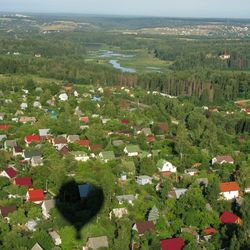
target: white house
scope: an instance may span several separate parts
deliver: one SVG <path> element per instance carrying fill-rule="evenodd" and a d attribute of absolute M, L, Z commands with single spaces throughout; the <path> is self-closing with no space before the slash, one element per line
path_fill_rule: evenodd
<path fill-rule="evenodd" d="M 89 160 L 89 156 L 83 151 L 75 151 L 71 152 L 74 157 L 75 160 L 78 161 L 84 161 L 84 162 Z"/>
<path fill-rule="evenodd" d="M 50 217 L 50 213 L 49 215 L 51 209 L 55 207 L 55 200 L 44 200 L 41 207 L 42 208 L 42 212 L 43 216 L 47 219 Z"/>
<path fill-rule="evenodd" d="M 152 177 L 147 176 L 145 175 L 141 175 L 143 176 L 138 176 L 136 180 L 137 183 L 141 185 L 152 184 Z"/>
<path fill-rule="evenodd" d="M 235 198 L 239 197 L 239 193 L 240 189 L 239 184 L 238 186 L 237 182 L 223 182 L 225 183 L 220 183 L 220 194 L 223 199 L 227 200 L 231 200 Z"/>
<path fill-rule="evenodd" d="M 133 201 L 137 198 L 133 195 L 119 195 L 121 196 L 116 196 L 117 201 L 118 199 L 119 204 L 123 204 L 124 201 L 125 203 L 125 201 L 132 205 L 133 205 Z"/>
<path fill-rule="evenodd" d="M 62 242 L 60 236 L 57 232 L 53 230 L 54 231 L 49 231 L 49 235 L 50 235 L 55 245 L 57 246 L 61 245 Z"/>
<path fill-rule="evenodd" d="M 63 93 L 59 95 L 60 102 L 61 101 L 67 101 L 68 99 L 68 95 L 65 93 Z"/>
<path fill-rule="evenodd" d="M 116 218 L 121 218 L 125 215 L 128 215 L 128 211 L 127 208 L 115 208 L 109 213 L 110 220 L 111 220 L 113 214 Z"/>
<path fill-rule="evenodd" d="M 26 110 L 28 108 L 28 104 L 26 103 L 22 103 L 20 106 L 20 107 L 22 110 Z"/>
<path fill-rule="evenodd" d="M 157 165 L 159 172 L 169 172 L 174 173 L 178 170 L 177 169 L 172 163 L 167 161 L 163 159 L 162 159 L 158 161 Z"/>

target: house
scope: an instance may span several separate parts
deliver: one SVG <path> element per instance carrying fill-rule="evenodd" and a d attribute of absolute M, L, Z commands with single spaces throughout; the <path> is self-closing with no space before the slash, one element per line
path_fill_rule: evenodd
<path fill-rule="evenodd" d="M 89 146 L 89 149 L 94 153 L 95 153 L 101 150 L 102 146 L 99 144 L 93 144 Z"/>
<path fill-rule="evenodd" d="M 112 217 L 113 214 L 116 218 L 121 218 L 125 215 L 128 215 L 128 210 L 125 208 L 114 208 L 109 214 L 110 220 Z"/>
<path fill-rule="evenodd" d="M 181 250 L 183 249 L 185 244 L 185 240 L 183 238 L 177 237 L 178 238 L 174 238 L 164 239 L 160 241 L 161 249 L 162 250 Z"/>
<path fill-rule="evenodd" d="M 47 219 L 51 216 L 50 215 L 49 213 L 51 209 L 55 207 L 55 200 L 44 200 L 41 207 L 42 208 L 42 212 L 43 216 Z"/>
<path fill-rule="evenodd" d="M 4 142 L 4 149 L 7 150 L 12 149 L 13 151 L 13 148 L 17 146 L 16 140 L 7 140 L 5 141 Z"/>
<path fill-rule="evenodd" d="M 153 222 L 151 221 L 142 221 L 144 222 L 139 222 L 135 223 L 133 227 L 131 228 L 134 230 L 138 232 L 139 236 L 145 235 L 143 234 L 148 231 L 153 231 L 155 230 L 155 226 Z"/>
<path fill-rule="evenodd" d="M 15 178 L 17 174 L 17 170 L 13 167 L 7 167 L 7 168 L 3 170 L 0 174 L 0 176 L 6 177 L 10 179 L 11 179 Z"/>
<path fill-rule="evenodd" d="M 90 99 L 93 101 L 97 102 L 101 101 L 101 97 L 97 96 L 94 96 Z"/>
<path fill-rule="evenodd" d="M 85 161 L 89 160 L 89 156 L 83 151 L 74 151 L 70 153 L 75 157 L 73 158 L 77 161 Z"/>
<path fill-rule="evenodd" d="M 124 149 L 124 153 L 128 155 L 129 157 L 138 156 L 140 151 L 141 151 L 138 145 L 128 145 L 130 146 L 126 146 Z"/>
<path fill-rule="evenodd" d="M 30 249 L 33 250 L 45 250 L 37 243 Z"/>
<path fill-rule="evenodd" d="M 80 117 L 79 120 L 81 123 L 85 124 L 89 123 L 89 119 L 86 115 L 85 117 Z"/>
<path fill-rule="evenodd" d="M 242 222 L 241 218 L 236 215 L 235 214 L 231 212 L 226 211 L 220 216 L 220 220 L 222 224 L 242 224 Z"/>
<path fill-rule="evenodd" d="M 158 125 L 161 132 L 165 134 L 166 133 L 168 132 L 168 127 L 167 123 L 159 123 Z"/>
<path fill-rule="evenodd" d="M 243 110 L 242 108 L 240 112 L 243 112 L 249 115 L 250 115 L 250 108 L 243 108 Z"/>
<path fill-rule="evenodd" d="M 44 199 L 44 191 L 41 189 L 29 189 L 26 195 L 26 200 L 30 202 L 32 202 L 38 204 L 42 203 Z"/>
<path fill-rule="evenodd" d="M 152 184 L 152 177 L 150 177 L 145 175 L 141 175 L 143 176 L 139 176 L 136 178 L 136 182 L 140 185 Z"/>
<path fill-rule="evenodd" d="M 33 156 L 31 159 L 31 165 L 32 167 L 41 166 L 43 165 L 43 158 L 40 156 Z"/>
<path fill-rule="evenodd" d="M 25 186 L 29 188 L 33 187 L 32 186 L 32 179 L 28 177 L 18 177 L 14 179 L 14 184 L 18 186 Z"/>
<path fill-rule="evenodd" d="M 80 140 L 77 142 L 80 146 L 89 147 L 90 143 L 89 140 L 85 139 L 84 140 Z"/>
<path fill-rule="evenodd" d="M 20 107 L 22 110 L 26 110 L 28 108 L 28 104 L 26 103 L 21 103 Z"/>
<path fill-rule="evenodd" d="M 63 93 L 59 95 L 60 102 L 61 101 L 67 101 L 68 99 L 68 95 L 65 93 Z"/>
<path fill-rule="evenodd" d="M 132 205 L 133 205 L 133 201 L 137 198 L 133 195 L 119 195 L 121 196 L 116 196 L 117 201 L 118 199 L 119 204 L 123 204 L 123 202 L 127 202 Z"/>
<path fill-rule="evenodd" d="M 37 143 L 41 141 L 41 137 L 38 135 L 32 134 L 34 135 L 26 135 L 25 137 L 25 141 L 26 145 L 28 145 L 32 143 L 33 142 Z"/>
<path fill-rule="evenodd" d="M 33 103 L 33 107 L 36 108 L 40 108 L 41 110 L 42 106 L 41 103 L 38 101 L 34 101 Z"/>
<path fill-rule="evenodd" d="M 217 230 L 211 227 L 209 228 L 203 229 L 203 232 L 204 236 L 203 236 L 206 241 L 209 241 L 212 237 L 214 235 L 217 233 Z"/>
<path fill-rule="evenodd" d="M 48 232 L 52 239 L 55 245 L 57 246 L 61 245 L 62 241 L 59 234 L 55 231 L 53 230 L 54 231 L 50 231 Z"/>
<path fill-rule="evenodd" d="M 151 143 L 155 141 L 155 136 L 153 135 L 149 135 L 146 137 L 147 143 Z"/>
<path fill-rule="evenodd" d="M 230 164 L 234 164 L 234 159 L 229 155 L 224 155 L 222 156 L 217 156 L 212 159 L 212 165 L 217 164 L 215 163 L 219 164 L 223 164 L 225 163 Z"/>
<path fill-rule="evenodd" d="M 50 134 L 49 135 L 50 129 L 39 129 L 39 135 L 42 139 L 47 138 Z"/>
<path fill-rule="evenodd" d="M 9 205 L 11 206 L 6 206 L 4 207 L 0 206 L 0 213 L 3 218 L 8 218 L 8 215 L 11 213 L 15 212 L 17 209 L 18 208 L 14 205 Z"/>
<path fill-rule="evenodd" d="M 118 147 L 124 144 L 125 143 L 121 140 L 113 140 L 112 142 L 113 146 Z"/>
<path fill-rule="evenodd" d="M 28 229 L 29 230 L 35 232 L 36 231 L 36 227 L 38 223 L 39 219 L 33 220 L 35 219 L 32 219 L 28 221 L 25 225 Z"/>
<path fill-rule="evenodd" d="M 83 197 L 83 199 L 88 197 L 93 189 L 93 186 L 90 184 L 87 183 L 85 184 L 78 185 L 78 188 L 81 200 Z"/>
<path fill-rule="evenodd" d="M 160 159 L 157 163 L 157 167 L 160 173 L 165 176 L 169 176 L 169 174 L 174 173 L 176 173 L 177 169 L 172 163 L 167 161 L 163 159 Z"/>
<path fill-rule="evenodd" d="M 53 147 L 54 146 L 58 149 L 62 148 L 62 147 L 67 145 L 67 139 L 63 136 L 59 136 L 55 138 L 52 140 Z"/>
<path fill-rule="evenodd" d="M 13 147 L 13 156 L 16 156 L 14 157 L 18 156 L 22 156 L 23 154 L 23 149 L 21 147 L 17 146 L 15 147 Z"/>
<path fill-rule="evenodd" d="M 33 124 L 34 123 L 36 122 L 36 118 L 34 117 L 23 116 L 19 118 L 19 122 L 24 124 L 29 123 Z"/>
<path fill-rule="evenodd" d="M 69 135 L 67 138 L 68 143 L 74 143 L 78 141 L 80 141 L 80 139 L 79 135 Z"/>
<path fill-rule="evenodd" d="M 143 128 L 140 132 L 144 134 L 146 136 L 152 135 L 152 132 L 150 128 Z"/>
<path fill-rule="evenodd" d="M 120 124 L 127 125 L 129 124 L 129 120 L 125 119 L 124 119 L 120 121 L 122 123 Z"/>
<path fill-rule="evenodd" d="M 59 153 L 63 156 L 65 156 L 70 154 L 70 151 L 68 147 L 67 146 L 63 146 L 63 147 L 58 149 Z"/>
<path fill-rule="evenodd" d="M 239 186 L 237 183 L 238 182 L 223 182 L 225 183 L 220 183 L 220 193 L 224 199 L 229 200 L 236 198 L 239 196 L 240 187 Z"/>
<path fill-rule="evenodd" d="M 115 155 L 113 151 L 103 151 L 105 152 L 100 152 L 99 155 L 100 159 L 104 160 L 106 162 L 111 161 L 109 160 L 114 160 L 115 159 Z"/>
<path fill-rule="evenodd" d="M 25 161 L 27 161 L 31 160 L 32 157 L 36 157 L 38 156 L 42 157 L 42 153 L 40 151 L 34 150 L 30 151 L 26 150 L 23 152 L 23 157 Z"/>
<path fill-rule="evenodd" d="M 8 130 L 11 126 L 6 124 L 0 124 L 0 130 L 4 130 L 4 131 Z"/>
<path fill-rule="evenodd" d="M 186 169 L 185 172 L 187 175 L 192 176 L 193 176 L 199 172 L 199 170 L 194 168 L 189 168 L 191 169 Z"/>
<path fill-rule="evenodd" d="M 96 250 L 102 248 L 100 249 L 106 248 L 108 249 L 109 247 L 108 240 L 107 236 L 102 236 L 98 237 L 92 237 L 88 238 L 87 243 L 86 241 L 86 246 L 82 248 L 85 250 L 89 249 Z"/>
<path fill-rule="evenodd" d="M 181 195 L 185 194 L 188 190 L 189 189 L 183 188 L 174 188 L 173 190 L 169 192 L 168 197 L 171 198 L 176 197 L 174 198 L 179 199 Z"/>

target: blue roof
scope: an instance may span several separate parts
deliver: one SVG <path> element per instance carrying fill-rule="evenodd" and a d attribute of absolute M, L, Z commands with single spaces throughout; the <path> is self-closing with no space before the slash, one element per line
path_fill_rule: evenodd
<path fill-rule="evenodd" d="M 82 198 L 86 198 L 89 194 L 92 189 L 92 185 L 90 184 L 81 184 L 83 185 L 78 185 L 78 187 L 81 199 Z"/>
<path fill-rule="evenodd" d="M 101 99 L 101 97 L 95 96 L 90 99 L 93 101 L 100 101 Z"/>

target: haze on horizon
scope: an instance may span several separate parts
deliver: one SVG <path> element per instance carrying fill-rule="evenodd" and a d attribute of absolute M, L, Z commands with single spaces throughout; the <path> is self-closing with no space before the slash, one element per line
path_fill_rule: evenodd
<path fill-rule="evenodd" d="M 87 14 L 110 15 L 120 15 L 143 16 L 181 17 L 204 17 L 227 18 L 250 18 L 250 1 L 248 0 L 201 0 L 122 0 L 54 0 L 0 0 L 0 12 L 27 12 L 50 13 L 68 13 Z"/>

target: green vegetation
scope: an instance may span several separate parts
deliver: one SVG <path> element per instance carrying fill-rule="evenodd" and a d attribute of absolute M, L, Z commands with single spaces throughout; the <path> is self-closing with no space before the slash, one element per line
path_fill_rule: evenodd
<path fill-rule="evenodd" d="M 158 34 L 156 27 L 168 26 L 175 29 L 215 21 L 162 19 L 139 19 L 88 17 L 58 17 L 32 15 L 33 23 L 14 16 L 9 22 L 0 18 L 0 208 L 2 219 L 0 223 L 0 248 L 4 250 L 14 249 L 29 250 L 37 243 L 45 250 L 65 250 L 80 249 L 88 243 L 91 237 L 107 236 L 109 249 L 160 249 L 160 240 L 178 237 L 182 238 L 186 249 L 250 249 L 249 233 L 250 141 L 250 118 L 249 43 L 248 32 L 235 40 L 236 34 L 226 30 L 220 37 L 217 29 L 199 36 Z M 104 194 L 104 203 L 99 213 L 80 230 L 82 239 L 77 239 L 75 229 L 60 213 L 56 207 L 52 207 L 48 215 L 44 214 L 44 203 L 57 197 L 62 185 L 74 180 L 78 183 L 90 183 L 101 188 Z M 44 196 L 36 204 L 27 196 L 28 185 L 20 186 L 15 179 L 21 177 L 32 178 L 32 188 L 44 190 Z M 113 68 L 109 63 L 110 59 L 118 60 L 123 67 L 136 69 L 135 74 L 125 73 Z M 56 246 L 50 235 L 52 229 L 61 237 L 61 246 Z M 232 222 L 226 224 L 221 216 L 226 212 L 234 213 Z M 228 26 L 240 26 L 249 25 L 246 20 L 228 22 Z M 141 232 L 139 223 L 146 223 L 152 230 Z M 6 167 L 15 168 L 16 173 L 14 177 L 7 175 Z M 12 209 L 6 216 L 3 207 Z M 114 55 L 101 56 L 109 51 Z M 35 224 L 35 231 L 30 227 Z M 224 189 L 229 189 L 229 195 Z"/>

